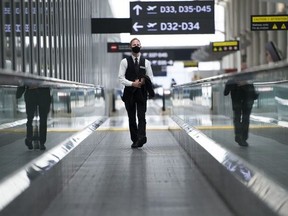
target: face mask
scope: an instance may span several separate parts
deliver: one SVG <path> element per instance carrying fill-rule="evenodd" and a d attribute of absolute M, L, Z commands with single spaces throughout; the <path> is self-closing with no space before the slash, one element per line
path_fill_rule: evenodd
<path fill-rule="evenodd" d="M 135 53 L 139 53 L 140 51 L 140 47 L 136 46 L 134 47 L 132 47 L 132 51 Z"/>

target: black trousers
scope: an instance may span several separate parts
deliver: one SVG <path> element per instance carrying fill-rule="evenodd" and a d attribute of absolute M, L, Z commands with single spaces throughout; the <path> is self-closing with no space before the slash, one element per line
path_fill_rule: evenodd
<path fill-rule="evenodd" d="M 254 101 L 247 100 L 249 101 L 244 100 L 239 102 L 233 106 L 233 121 L 234 125 L 235 139 L 246 141 L 248 138 L 249 129 L 250 119 L 250 115 L 252 110 L 253 102 Z"/>
<path fill-rule="evenodd" d="M 125 107 L 127 111 L 128 116 L 129 124 L 130 135 L 132 142 L 136 142 L 136 141 L 145 137 L 146 137 L 146 120 L 147 100 L 145 96 L 144 98 L 140 89 L 138 89 L 125 101 Z M 137 120 L 138 118 L 138 123 L 137 125 Z M 136 120 L 136 116 L 137 114 L 137 119 Z"/>
<path fill-rule="evenodd" d="M 26 138 L 30 141 L 34 140 L 33 139 L 33 119 L 36 113 L 37 109 L 38 109 L 40 121 L 39 132 L 40 143 L 43 144 L 46 142 L 47 132 L 47 120 L 50 109 L 51 100 L 50 89 L 48 88 L 36 88 L 34 89 L 28 89 L 26 90 L 24 95 L 26 108 L 27 119 L 26 128 Z"/>

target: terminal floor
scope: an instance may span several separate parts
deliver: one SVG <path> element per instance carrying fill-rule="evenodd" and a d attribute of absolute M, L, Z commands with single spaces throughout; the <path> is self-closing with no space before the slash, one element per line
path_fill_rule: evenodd
<path fill-rule="evenodd" d="M 156 216 L 195 215 L 203 216 L 220 215 L 218 216 L 234 215 L 207 181 L 195 165 L 179 145 L 173 136 L 168 130 L 156 129 L 147 129 L 148 142 L 140 149 L 130 149 L 131 142 L 129 136 L 129 131 L 124 129 L 127 127 L 126 121 L 122 117 L 109 119 L 107 123 L 111 126 L 109 133 L 94 150 L 86 161 L 59 195 L 52 202 L 48 209 L 44 212 L 43 216 L 65 215 L 70 216 L 77 215 L 116 215 L 120 216 L 137 215 L 152 215 Z M 148 115 L 148 126 L 151 119 L 154 119 L 154 128 L 158 123 L 159 129 L 166 125 L 160 124 L 167 122 L 167 119 L 155 116 L 150 119 Z M 91 135 L 85 142 L 90 142 L 97 138 L 95 135 Z M 124 130 L 115 129 L 111 131 L 115 125 L 116 129 L 121 123 Z M 99 130 L 105 130 L 109 126 L 105 124 Z"/>
<path fill-rule="evenodd" d="M 173 122 L 169 117 L 161 114 L 161 108 L 150 106 L 147 112 L 147 131 L 148 143 L 141 149 L 131 149 L 128 127 L 128 120 L 123 109 L 119 110 L 98 129 L 108 133 L 91 154 L 86 161 L 70 180 L 59 195 L 54 199 L 43 214 L 44 216 L 67 215 L 71 216 L 76 215 L 141 215 L 194 215 L 205 216 L 216 215 L 227 216 L 234 215 L 221 198 L 168 130 L 168 126 Z M 1 145 L 0 149 L 1 161 L 0 169 L 1 177 L 0 181 L 10 173 L 15 172 L 24 165 L 45 152 L 41 151 L 28 151 L 24 145 L 25 125 L 10 129 L 1 130 Z M 89 124 L 94 119 L 81 119 L 55 118 L 49 119 L 48 125 L 47 150 L 52 148 Z M 85 142 L 93 142 L 97 137 L 97 133 L 93 133 L 80 144 L 85 146 Z"/>
<path fill-rule="evenodd" d="M 147 110 L 147 131 L 148 143 L 141 149 L 131 149 L 129 136 L 127 116 L 123 107 L 115 112 L 113 116 L 101 126 L 98 130 L 109 131 L 107 135 L 93 152 L 69 183 L 50 205 L 43 215 L 163 215 L 234 215 L 221 199 L 167 129 L 172 119 L 164 115 L 160 107 L 154 105 Z M 246 148 L 240 147 L 235 143 L 232 123 L 230 118 L 224 116 L 202 115 L 193 115 L 184 117 L 191 125 L 197 128 L 224 148 L 241 157 L 254 167 L 288 189 L 288 173 L 286 168 L 288 164 L 288 148 L 285 128 L 251 121 L 251 126 L 248 141 L 250 145 Z M 28 151 L 24 144 L 24 134 L 23 125 L 12 133 L 8 130 L 1 130 L 0 135 L 0 180 L 43 153 L 42 151 Z M 97 115 L 93 118 L 60 118 L 50 119 L 46 146 L 48 150 L 97 119 Z M 98 138 L 91 135 L 84 143 Z"/>

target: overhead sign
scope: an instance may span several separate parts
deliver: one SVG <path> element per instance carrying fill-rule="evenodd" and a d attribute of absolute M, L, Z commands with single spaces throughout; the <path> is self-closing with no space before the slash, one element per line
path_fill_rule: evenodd
<path fill-rule="evenodd" d="M 193 60 L 189 61 L 185 61 L 183 62 L 184 64 L 184 68 L 189 67 L 198 67 L 199 62 L 198 61 L 194 61 Z"/>
<path fill-rule="evenodd" d="M 192 60 L 192 54 L 198 49 L 196 48 L 188 48 L 190 49 L 184 48 L 162 48 L 164 47 L 159 48 L 155 47 L 150 47 L 152 48 L 144 48 L 140 51 L 142 56 L 150 60 L 155 59 L 163 59 L 167 60 L 167 62 L 171 63 L 170 59 L 171 60 L 176 61 Z M 107 52 L 111 52 L 115 53 L 117 52 L 121 52 L 126 54 L 126 56 L 131 55 L 131 50 L 129 46 L 129 43 L 118 43 L 114 42 L 116 43 L 107 43 Z"/>
<path fill-rule="evenodd" d="M 107 45 L 107 52 L 124 52 L 131 51 L 130 44 L 128 43 L 112 42 L 108 42 Z"/>
<path fill-rule="evenodd" d="M 271 30 L 287 30 L 288 26 L 288 15 L 252 15 L 251 18 L 251 29 L 252 31 Z"/>
<path fill-rule="evenodd" d="M 143 50 L 141 53 L 141 55 L 145 58 L 149 59 L 151 61 L 151 65 L 166 66 L 170 65 L 170 66 L 174 64 L 174 61 L 172 59 L 173 53 L 172 53 L 168 51 L 163 50 L 159 51 L 156 50 L 152 51 L 147 51 Z"/>
<path fill-rule="evenodd" d="M 168 52 L 162 51 L 156 52 L 158 51 L 141 51 L 141 56 L 150 61 L 152 66 L 171 66 L 174 64 L 174 60 L 171 57 L 171 52 L 170 54 L 170 58 Z M 129 52 L 123 54 L 123 58 L 131 56 L 131 53 L 127 53 Z"/>
<path fill-rule="evenodd" d="M 132 21 L 132 34 L 212 34 L 215 32 L 214 15 L 214 1 L 182 1 L 160 2 L 140 2 L 130 2 L 130 17 Z"/>
<path fill-rule="evenodd" d="M 92 34 L 111 33 L 130 33 L 131 31 L 131 19 L 129 18 L 91 18 L 91 30 Z"/>
<path fill-rule="evenodd" d="M 220 52 L 235 51 L 239 50 L 240 46 L 239 44 L 240 44 L 238 40 L 234 40 L 236 41 L 228 41 L 216 42 L 212 42 L 212 51 L 215 52 Z"/>

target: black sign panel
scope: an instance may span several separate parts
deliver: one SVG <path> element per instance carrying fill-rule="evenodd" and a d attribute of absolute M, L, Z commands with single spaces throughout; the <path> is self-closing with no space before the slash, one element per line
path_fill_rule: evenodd
<path fill-rule="evenodd" d="M 210 19 L 198 19 L 194 23 L 194 21 L 188 18 L 182 19 L 164 19 L 155 21 L 151 19 L 147 20 L 143 20 L 139 22 L 135 22 L 133 26 L 132 34 L 143 34 L 141 35 L 150 34 L 207 34 L 214 33 L 214 23 L 209 20 Z M 210 30 L 213 29 L 213 31 Z"/>
<path fill-rule="evenodd" d="M 158 50 L 150 51 L 145 51 L 145 50 L 141 52 L 141 56 L 143 56 L 145 58 L 150 60 L 151 61 L 151 65 L 163 66 L 167 66 L 170 65 L 170 66 L 174 64 L 173 58 L 172 57 L 174 56 L 172 52 L 170 51 L 161 50 L 157 51 Z"/>
<path fill-rule="evenodd" d="M 280 30 L 287 30 L 288 26 L 288 15 L 252 15 L 251 18 L 251 29 L 252 31 L 271 30 L 275 31 Z"/>
<path fill-rule="evenodd" d="M 141 52 L 141 56 L 150 61 L 152 67 L 157 66 L 171 66 L 175 63 L 174 62 L 171 58 L 170 59 L 167 52 L 145 52 Z M 125 58 L 131 56 L 131 53 L 127 53 L 129 52 L 123 54 L 124 59 Z M 166 55 L 162 55 L 165 54 L 166 53 Z"/>
<path fill-rule="evenodd" d="M 214 1 L 172 1 L 170 2 L 130 2 L 130 17 L 132 20 L 132 34 L 212 34 L 215 32 L 214 13 Z"/>
<path fill-rule="evenodd" d="M 131 51 L 130 44 L 128 43 L 113 42 L 109 42 L 108 44 L 107 42 L 107 52 L 114 52 L 112 53 L 119 52 L 126 52 Z"/>
<path fill-rule="evenodd" d="M 131 19 L 129 18 L 92 18 L 91 21 L 91 28 L 92 34 L 107 33 L 130 33 L 131 31 Z"/>

